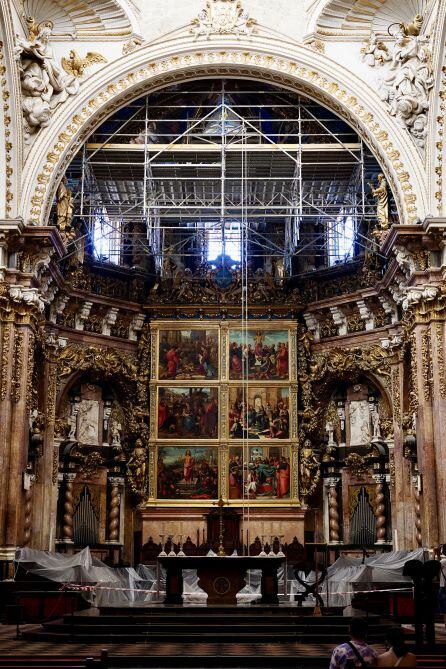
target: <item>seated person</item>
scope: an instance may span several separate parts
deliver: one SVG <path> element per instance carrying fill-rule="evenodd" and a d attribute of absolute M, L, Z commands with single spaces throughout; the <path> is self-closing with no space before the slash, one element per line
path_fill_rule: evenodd
<path fill-rule="evenodd" d="M 411 653 L 406 645 L 403 630 L 400 628 L 391 628 L 386 635 L 386 639 L 388 651 L 378 657 L 378 662 L 377 666 L 384 667 L 417 667 L 417 660 L 415 655 Z"/>

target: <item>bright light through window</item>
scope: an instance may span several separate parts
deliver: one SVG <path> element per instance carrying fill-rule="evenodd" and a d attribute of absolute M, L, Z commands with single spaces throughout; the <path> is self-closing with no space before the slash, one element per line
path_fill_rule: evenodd
<path fill-rule="evenodd" d="M 240 223 L 232 223 L 225 228 L 224 243 L 221 225 L 213 223 L 208 226 L 206 233 L 206 256 L 208 261 L 214 260 L 224 253 L 236 262 L 241 262 L 241 234 Z"/>
<path fill-rule="evenodd" d="M 121 225 L 119 221 L 110 221 L 108 217 L 103 214 L 93 219 L 93 228 L 92 232 L 94 249 L 97 256 L 101 261 L 107 261 L 118 265 L 120 261 L 121 237 Z"/>
<path fill-rule="evenodd" d="M 353 217 L 348 216 L 346 217 L 338 217 L 337 222 L 330 224 L 329 234 L 329 264 L 332 265 L 345 262 L 352 258 L 354 254 L 355 228 L 355 223 Z"/>

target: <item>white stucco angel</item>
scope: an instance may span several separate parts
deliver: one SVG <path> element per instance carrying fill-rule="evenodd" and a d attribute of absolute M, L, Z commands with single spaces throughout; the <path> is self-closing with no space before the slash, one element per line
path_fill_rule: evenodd
<path fill-rule="evenodd" d="M 57 62 L 52 48 L 49 42 L 53 26 L 52 21 L 46 21 L 39 24 L 30 34 L 28 39 L 17 37 L 17 45 L 15 49 L 15 57 L 18 63 L 23 96 L 22 109 L 26 122 L 28 135 L 32 134 L 39 129 L 49 125 L 53 110 L 70 96 L 76 94 L 79 89 L 79 82 L 75 77 L 64 72 Z"/>
<path fill-rule="evenodd" d="M 373 67 L 377 64 L 382 65 L 391 59 L 388 49 L 382 40 L 379 39 L 375 32 L 371 32 L 369 39 L 366 41 L 361 49 L 362 59 L 368 66 Z"/>

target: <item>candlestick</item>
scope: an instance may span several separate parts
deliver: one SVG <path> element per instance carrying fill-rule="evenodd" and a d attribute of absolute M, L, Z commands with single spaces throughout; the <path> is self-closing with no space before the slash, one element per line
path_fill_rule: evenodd
<path fill-rule="evenodd" d="M 161 552 L 159 553 L 159 557 L 163 557 L 167 556 L 167 554 L 165 550 L 165 543 L 164 541 L 165 535 L 164 533 L 159 535 L 161 540 Z"/>
<path fill-rule="evenodd" d="M 170 540 L 171 544 L 171 549 L 169 553 L 168 554 L 169 557 L 173 557 L 176 556 L 174 548 L 174 535 L 172 534 L 173 535 L 169 535 L 168 540 Z"/>
<path fill-rule="evenodd" d="M 181 557 L 185 557 L 186 556 L 183 550 L 183 536 L 181 533 L 179 536 L 179 551 L 177 555 L 177 556 Z"/>
<path fill-rule="evenodd" d="M 268 557 L 275 557 L 275 554 L 273 549 L 273 545 L 275 537 L 272 534 L 270 537 L 270 550 L 268 554 Z"/>
<path fill-rule="evenodd" d="M 263 557 L 267 556 L 267 553 L 265 551 L 265 536 L 263 533 L 261 536 L 262 549 L 259 555 L 259 556 Z"/>

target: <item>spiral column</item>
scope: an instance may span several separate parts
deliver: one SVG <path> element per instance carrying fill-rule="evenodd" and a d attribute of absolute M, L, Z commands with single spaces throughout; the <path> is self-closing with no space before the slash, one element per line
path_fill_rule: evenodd
<path fill-rule="evenodd" d="M 379 544 L 386 543 L 386 534 L 387 534 L 385 510 L 385 500 L 384 489 L 385 475 L 380 475 L 380 474 L 373 477 L 376 482 L 375 495 L 375 507 L 376 529 L 376 543 Z"/>
<path fill-rule="evenodd" d="M 111 487 L 110 499 L 109 518 L 108 532 L 109 536 L 108 543 L 119 543 L 120 529 L 120 488 L 123 484 L 123 478 L 113 477 L 108 479 Z"/>
<path fill-rule="evenodd" d="M 74 503 L 74 481 L 76 477 L 76 473 L 68 473 L 66 476 L 64 505 L 63 528 L 63 543 L 73 543 L 73 525 Z"/>
<path fill-rule="evenodd" d="M 415 537 L 418 548 L 422 546 L 422 533 L 421 510 L 421 494 L 420 489 L 418 483 L 418 477 L 413 477 L 414 491 L 414 504 L 415 526 Z"/>
<path fill-rule="evenodd" d="M 23 546 L 26 547 L 30 545 L 32 536 L 32 531 L 33 491 L 33 485 L 35 481 L 35 475 L 31 475 L 29 478 L 29 485 L 25 491 L 24 508 L 24 517 L 23 540 Z"/>
<path fill-rule="evenodd" d="M 332 477 L 325 480 L 326 481 L 328 500 L 329 531 L 329 544 L 340 543 L 340 531 L 337 488 L 339 480 L 340 479 Z"/>

